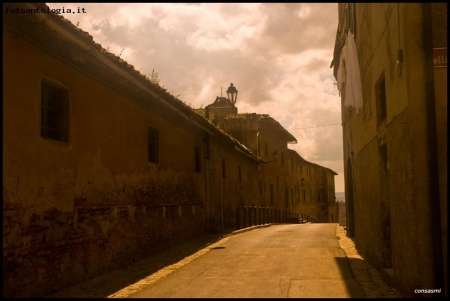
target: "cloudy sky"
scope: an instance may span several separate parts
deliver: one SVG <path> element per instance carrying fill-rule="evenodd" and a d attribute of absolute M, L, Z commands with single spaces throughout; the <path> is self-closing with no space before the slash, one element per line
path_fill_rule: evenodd
<path fill-rule="evenodd" d="M 94 37 L 95 41 L 127 61 L 143 74 L 151 74 L 154 69 L 158 74 L 160 85 L 193 108 L 204 107 L 214 101 L 217 96 L 226 96 L 226 90 L 232 82 L 239 92 L 236 105 L 239 113 L 252 113 L 269 114 L 298 139 L 298 144 L 288 145 L 307 160 L 329 168 L 338 173 L 335 178 L 336 192 L 344 191 L 341 113 L 340 100 L 330 64 L 333 54 L 338 19 L 337 3 L 233 3 L 229 4 L 213 3 L 138 3 L 132 4 L 116 3 L 112 4 L 50 3 L 49 8 L 78 10 L 84 8 L 85 13 L 60 14 Z"/>

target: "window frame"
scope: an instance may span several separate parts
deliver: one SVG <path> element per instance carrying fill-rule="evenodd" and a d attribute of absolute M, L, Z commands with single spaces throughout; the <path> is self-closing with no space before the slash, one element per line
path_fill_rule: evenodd
<path fill-rule="evenodd" d="M 201 173 L 202 171 L 202 162 L 201 164 L 202 152 L 201 147 L 197 145 L 195 145 L 194 148 L 194 168 L 195 172 L 197 172 Z"/>
<path fill-rule="evenodd" d="M 147 148 L 148 158 L 148 162 L 151 163 L 159 164 L 160 162 L 160 132 L 158 128 L 152 126 L 148 126 L 148 144 Z M 155 146 L 153 146 L 152 141 L 154 142 Z"/>
<path fill-rule="evenodd" d="M 65 86 L 53 80 L 47 79 L 42 79 L 40 86 L 40 135 L 42 138 L 66 144 L 69 144 L 70 132 L 70 96 L 69 89 Z M 52 119 L 48 114 L 53 111 L 53 121 L 49 121 Z M 54 122 L 53 126 L 49 124 Z M 53 133 L 49 132 L 53 130 Z"/>
<path fill-rule="evenodd" d="M 385 122 L 387 118 L 387 98 L 386 83 L 385 72 L 383 71 L 380 76 L 376 83 L 374 88 L 375 94 L 376 110 L 377 122 L 377 126 L 379 126 Z"/>
<path fill-rule="evenodd" d="M 274 189 L 273 185 L 274 187 L 273 183 L 270 183 L 270 205 L 273 206 L 274 206 Z"/>

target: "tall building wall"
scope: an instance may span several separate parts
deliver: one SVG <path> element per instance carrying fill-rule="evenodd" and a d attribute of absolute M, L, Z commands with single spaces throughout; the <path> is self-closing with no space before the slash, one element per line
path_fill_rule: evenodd
<path fill-rule="evenodd" d="M 435 287 L 441 283 L 443 256 L 441 252 L 441 220 L 446 218 L 436 196 L 437 168 L 432 166 L 437 154 L 443 153 L 444 146 L 438 151 L 432 136 L 443 131 L 444 117 L 437 115 L 442 127 L 435 127 L 434 104 L 442 106 L 444 102 L 430 93 L 429 82 L 433 83 L 430 52 L 433 46 L 425 37 L 431 35 L 429 6 L 423 4 L 379 3 L 354 4 L 356 30 L 354 38 L 357 50 L 363 97 L 360 108 L 343 106 L 348 91 L 342 90 L 342 106 L 347 216 L 347 229 L 350 236 L 355 236 L 356 246 L 379 271 L 405 296 L 417 296 L 413 290 L 418 287 Z M 340 25 L 344 24 L 346 4 L 339 4 Z"/>

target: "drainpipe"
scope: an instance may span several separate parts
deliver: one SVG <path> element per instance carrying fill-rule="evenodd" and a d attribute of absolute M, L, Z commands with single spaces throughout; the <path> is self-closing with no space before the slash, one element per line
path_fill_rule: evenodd
<path fill-rule="evenodd" d="M 441 216 L 440 203 L 438 162 L 437 161 L 438 155 L 437 144 L 435 100 L 434 81 L 432 27 L 432 12 L 430 3 L 423 3 L 423 40 L 425 63 L 426 88 L 427 124 L 428 148 L 428 159 L 430 178 L 429 177 L 431 217 L 433 242 L 434 274 L 434 278 L 435 288 L 444 287 L 444 282 L 442 242 Z"/>

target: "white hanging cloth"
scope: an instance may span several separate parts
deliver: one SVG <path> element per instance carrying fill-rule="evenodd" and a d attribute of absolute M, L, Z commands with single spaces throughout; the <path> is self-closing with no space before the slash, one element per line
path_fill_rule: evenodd
<path fill-rule="evenodd" d="M 346 48 L 347 50 L 346 43 L 345 43 L 341 50 L 339 61 L 339 68 L 337 72 L 337 86 L 339 91 L 342 92 L 342 83 L 346 81 L 346 68 L 345 64 L 346 58 Z"/>
<path fill-rule="evenodd" d="M 337 82 L 339 91 L 342 91 L 342 86 L 345 82 L 344 106 L 347 107 L 351 106 L 356 108 L 356 113 L 358 113 L 360 108 L 362 110 L 363 101 L 361 81 L 359 63 L 357 53 L 356 45 L 354 41 L 352 33 L 349 30 L 348 32 L 345 44 L 341 52 L 339 69 L 337 75 Z"/>

